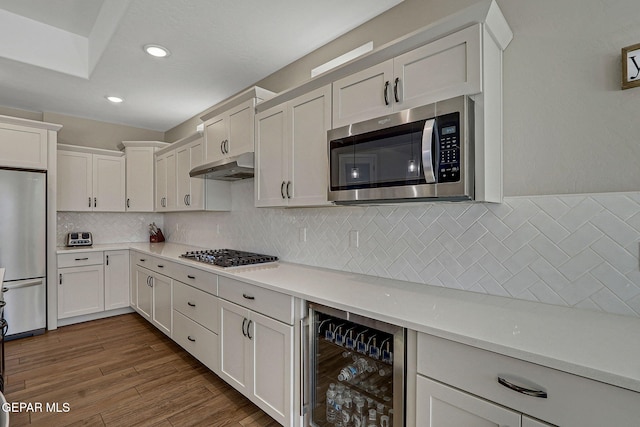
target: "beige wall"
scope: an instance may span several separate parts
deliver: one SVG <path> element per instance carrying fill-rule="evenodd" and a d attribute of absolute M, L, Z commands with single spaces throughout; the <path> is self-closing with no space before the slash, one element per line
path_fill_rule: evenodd
<path fill-rule="evenodd" d="M 117 146 L 122 141 L 164 141 L 164 133 L 160 132 L 116 124 L 109 123 L 52 113 L 45 112 L 43 115 L 43 121 L 64 125 L 58 134 L 58 142 L 62 144 L 78 145 L 113 150 L 118 150 Z"/>
<path fill-rule="evenodd" d="M 23 118 L 24 119 L 34 120 L 38 121 L 42 121 L 43 114 L 40 112 L 35 112 L 24 110 L 15 109 L 7 107 L 0 106 L 0 115 Z"/>

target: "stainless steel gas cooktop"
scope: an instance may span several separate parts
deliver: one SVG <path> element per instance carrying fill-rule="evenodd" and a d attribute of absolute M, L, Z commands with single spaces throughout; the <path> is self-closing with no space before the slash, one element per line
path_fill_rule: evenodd
<path fill-rule="evenodd" d="M 179 256 L 188 259 L 222 267 L 234 267 L 276 262 L 279 257 L 255 253 L 228 249 L 214 249 L 210 250 L 189 251 Z"/>

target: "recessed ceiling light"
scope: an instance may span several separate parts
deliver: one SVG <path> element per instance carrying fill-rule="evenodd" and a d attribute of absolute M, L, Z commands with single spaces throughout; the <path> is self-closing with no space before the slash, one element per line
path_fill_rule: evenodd
<path fill-rule="evenodd" d="M 162 46 L 149 44 L 144 46 L 144 51 L 148 54 L 155 57 L 162 58 L 170 55 L 170 53 L 168 49 Z"/>
<path fill-rule="evenodd" d="M 123 101 L 123 99 L 119 97 L 115 96 L 107 96 L 106 99 L 113 103 L 122 103 Z"/>

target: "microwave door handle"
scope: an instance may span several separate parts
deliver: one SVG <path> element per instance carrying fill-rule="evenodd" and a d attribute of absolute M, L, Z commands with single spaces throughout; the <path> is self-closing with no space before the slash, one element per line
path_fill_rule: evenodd
<path fill-rule="evenodd" d="M 436 130 L 436 119 L 430 119 L 425 121 L 422 137 L 422 159 L 424 176 L 427 183 L 431 184 L 436 182 L 433 159 L 434 153 L 434 141 Z"/>

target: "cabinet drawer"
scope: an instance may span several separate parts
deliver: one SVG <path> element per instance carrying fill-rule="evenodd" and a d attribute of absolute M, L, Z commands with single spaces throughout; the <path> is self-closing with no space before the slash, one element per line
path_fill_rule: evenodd
<path fill-rule="evenodd" d="M 192 286 L 205 292 L 212 295 L 218 295 L 218 277 L 216 274 L 182 264 L 175 264 L 172 271 L 172 277 L 177 280 Z"/>
<path fill-rule="evenodd" d="M 214 296 L 178 281 L 174 281 L 173 296 L 174 309 L 203 326 L 212 331 L 218 333 L 218 299 Z"/>
<path fill-rule="evenodd" d="M 57 254 L 58 268 L 73 267 L 91 265 L 96 265 L 103 264 L 103 251 L 93 251 L 91 252 L 78 252 L 62 254 Z"/>
<path fill-rule="evenodd" d="M 219 360 L 218 356 L 219 350 L 219 340 L 218 335 L 205 328 L 174 309 L 173 330 L 172 338 L 182 347 L 211 370 L 217 373 L 219 370 Z"/>
<path fill-rule="evenodd" d="M 247 283 L 221 276 L 218 285 L 218 294 L 220 297 L 285 323 L 292 325 L 294 320 L 294 297 L 252 285 Z"/>
<path fill-rule="evenodd" d="M 630 426 L 635 425 L 640 417 L 640 393 L 627 390 L 532 363 L 425 334 L 418 334 L 418 353 L 417 372 L 421 374 L 547 422 L 563 426 L 598 426 L 609 425 Z M 498 383 L 498 377 L 529 389 L 544 390 L 547 394 L 547 398 L 532 397 L 512 390 Z"/>
<path fill-rule="evenodd" d="M 146 268 L 150 270 L 163 275 L 172 277 L 175 272 L 177 264 L 173 262 L 169 261 L 143 253 L 137 253 L 135 258 L 135 264 Z"/>

